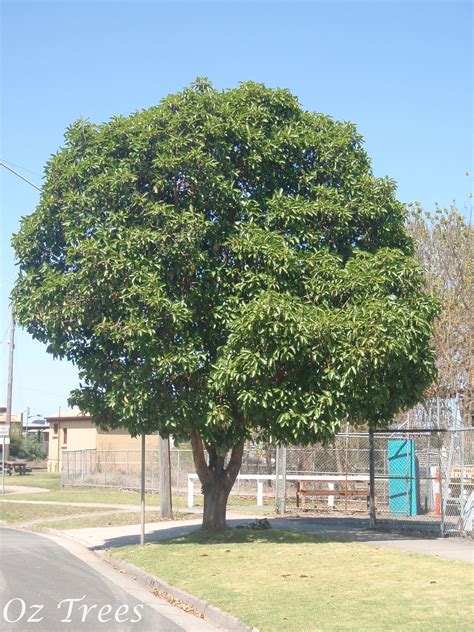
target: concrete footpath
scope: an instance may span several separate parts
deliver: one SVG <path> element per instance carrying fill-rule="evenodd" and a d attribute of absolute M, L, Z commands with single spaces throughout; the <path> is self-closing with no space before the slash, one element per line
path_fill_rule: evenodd
<path fill-rule="evenodd" d="M 455 538 L 417 537 L 383 531 L 369 530 L 365 520 L 355 519 L 321 518 L 269 518 L 272 528 L 309 533 L 337 541 L 356 542 L 378 547 L 389 548 L 405 552 L 436 556 L 442 558 L 470 563 L 474 563 L 474 541 Z M 139 543 L 139 525 L 101 528 L 72 529 L 61 531 L 64 535 L 75 540 L 90 549 L 99 550 Z M 185 535 L 200 527 L 201 517 L 196 515 L 196 519 L 145 524 L 146 543 Z M 245 525 L 256 519 L 254 515 L 227 511 L 229 526 Z"/>

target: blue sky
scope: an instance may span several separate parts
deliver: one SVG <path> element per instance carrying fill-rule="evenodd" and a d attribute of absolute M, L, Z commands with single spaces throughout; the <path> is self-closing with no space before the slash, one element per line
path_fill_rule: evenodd
<path fill-rule="evenodd" d="M 248 78 L 272 86 L 286 87 L 298 96 L 304 108 L 355 122 L 363 135 L 377 176 L 388 175 L 397 181 L 399 197 L 404 202 L 418 200 L 430 209 L 436 202 L 445 207 L 455 199 L 462 208 L 472 185 L 465 172 L 472 172 L 473 105 L 472 3 L 452 1 L 296 2 L 161 2 L 67 1 L 55 2 L 3 0 L 1 4 L 1 99 L 2 138 L 0 158 L 20 167 L 20 173 L 40 186 L 44 163 L 61 145 L 65 127 L 80 116 L 99 122 L 156 104 L 166 94 L 179 90 L 198 76 L 208 76 L 217 88 L 229 88 Z M 69 390 L 78 384 L 74 368 L 49 358 L 42 345 L 31 340 L 25 332 L 17 331 L 13 410 L 31 409 L 31 413 L 52 414 L 65 407 Z M 10 243 L 11 234 L 18 229 L 20 217 L 33 212 L 39 196 L 35 190 L 2 168 L 0 174 L 2 223 L 1 228 L 2 279 L 0 404 L 6 400 L 8 298 L 16 273 Z"/>

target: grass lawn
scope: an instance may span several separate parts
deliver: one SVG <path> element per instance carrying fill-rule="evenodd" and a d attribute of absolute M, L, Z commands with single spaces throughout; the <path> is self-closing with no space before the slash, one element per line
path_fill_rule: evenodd
<path fill-rule="evenodd" d="M 103 488 L 86 487 L 74 488 L 68 487 L 38 494 L 9 494 L 7 498 L 15 500 L 57 501 L 62 502 L 80 502 L 114 504 L 129 504 L 140 505 L 140 496 L 139 492 L 118 490 Z M 151 505 L 159 505 L 159 496 L 154 494 L 146 494 L 146 504 Z"/>
<path fill-rule="evenodd" d="M 33 487 L 38 487 L 53 490 L 60 490 L 60 475 L 43 471 L 35 471 L 20 477 L 20 475 L 5 476 L 5 486 L 16 486 L 20 487 L 24 486 Z"/>
<path fill-rule="evenodd" d="M 57 506 L 45 505 L 33 505 L 18 503 L 2 502 L 0 505 L 0 519 L 9 523 L 25 522 L 42 518 L 46 519 L 59 516 L 65 516 L 83 513 L 88 510 L 80 507 Z"/>
<path fill-rule="evenodd" d="M 378 631 L 468 632 L 472 630 L 474 577 L 472 565 L 425 556 L 380 549 L 360 543 L 331 542 L 311 535 L 273 530 L 257 531 L 231 529 L 210 536 L 198 531 L 188 536 L 158 543 L 114 549 L 114 554 L 162 578 L 171 584 L 204 599 L 264 632 L 283 631 L 287 632 Z"/>
<path fill-rule="evenodd" d="M 57 501 L 62 502 L 79 502 L 113 504 L 140 505 L 140 492 L 134 491 L 94 487 L 64 487 L 39 494 L 31 493 L 8 494 L 7 498 L 13 500 Z M 231 496 L 228 503 L 229 509 L 237 509 L 246 513 L 247 506 L 254 514 L 267 513 L 274 508 L 270 505 L 266 508 L 256 508 L 254 499 L 250 500 Z M 187 506 L 187 496 L 183 494 L 173 494 L 173 507 L 185 510 Z M 146 493 L 146 506 L 159 506 L 160 502 L 158 494 Z M 202 497 L 195 497 L 194 507 L 203 507 Z M 30 480 L 29 485 L 35 486 L 34 480 Z"/>
<path fill-rule="evenodd" d="M 23 476 L 7 476 L 5 480 L 6 486 L 15 486 L 40 487 L 51 491 L 40 494 L 30 493 L 7 494 L 10 500 L 22 500 L 99 503 L 112 504 L 129 504 L 140 505 L 140 491 L 134 491 L 97 487 L 60 487 L 60 475 L 46 472 L 40 471 Z M 229 496 L 228 507 L 246 512 L 246 507 L 252 508 L 252 513 L 258 514 L 267 513 L 274 509 L 273 498 L 264 498 L 266 508 L 256 508 L 256 497 Z M 187 508 L 187 494 L 173 494 L 173 507 L 183 509 Z M 146 504 L 150 506 L 160 506 L 159 494 L 146 493 Z M 203 507 L 203 495 L 196 494 L 194 498 L 194 507 Z"/>

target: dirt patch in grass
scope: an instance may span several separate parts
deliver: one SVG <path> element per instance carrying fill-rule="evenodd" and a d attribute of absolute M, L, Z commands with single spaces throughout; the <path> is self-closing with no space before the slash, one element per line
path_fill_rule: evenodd
<path fill-rule="evenodd" d="M 333 542 L 306 534 L 273 530 L 257 531 L 231 529 L 216 533 L 194 532 L 188 536 L 140 547 L 134 546 L 114 550 L 114 554 L 162 578 L 171 584 L 200 597 L 236 616 L 249 625 L 258 627 L 263 632 L 307 632 L 406 630 L 410 631 L 465 632 L 472 629 L 473 610 L 471 597 L 474 586 L 472 565 L 430 557 L 376 548 L 362 544 Z"/>

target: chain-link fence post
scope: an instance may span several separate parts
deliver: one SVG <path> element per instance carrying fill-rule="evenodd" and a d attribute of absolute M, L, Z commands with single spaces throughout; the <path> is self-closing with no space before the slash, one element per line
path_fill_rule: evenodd
<path fill-rule="evenodd" d="M 129 452 L 130 451 L 126 450 L 126 479 L 125 477 L 126 485 L 127 490 L 129 487 Z"/>

